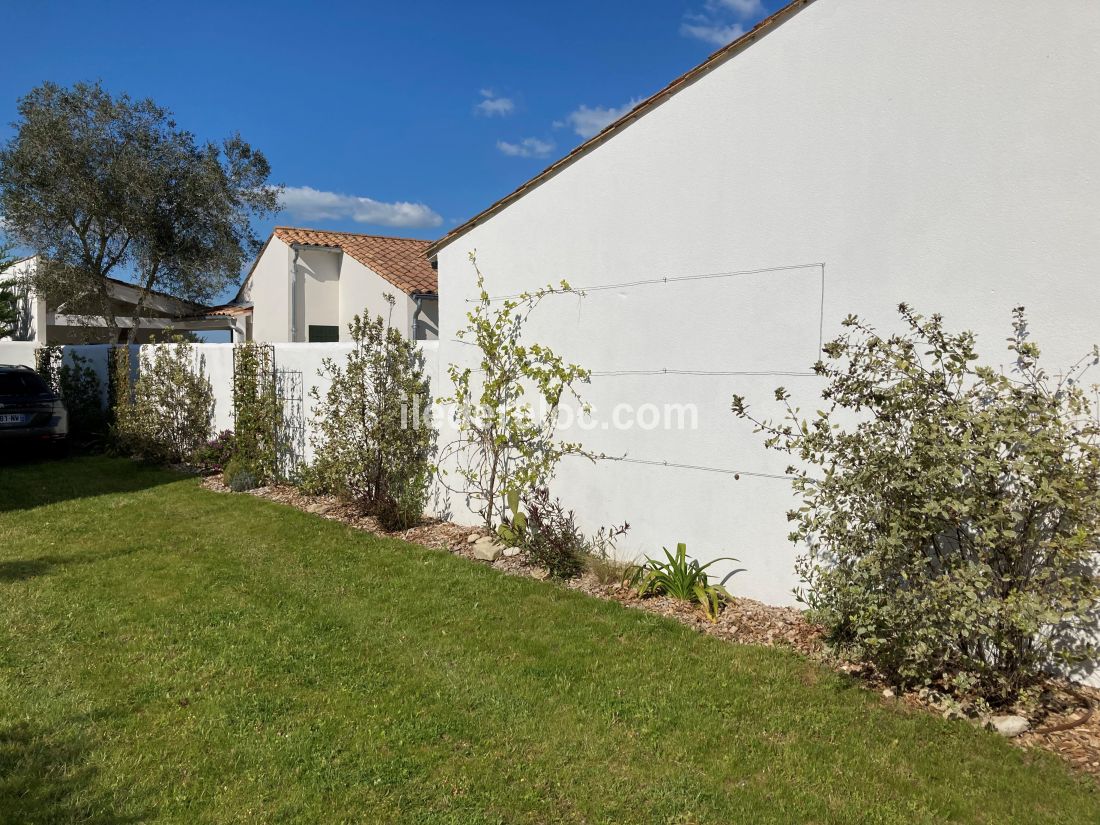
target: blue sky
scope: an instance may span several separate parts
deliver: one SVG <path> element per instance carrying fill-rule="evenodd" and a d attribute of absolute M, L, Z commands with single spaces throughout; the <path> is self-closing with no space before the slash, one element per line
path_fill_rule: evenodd
<path fill-rule="evenodd" d="M 779 0 L 560 0 L 554 3 L 456 2 L 219 3 L 43 2 L 39 0 L 0 0 L 8 40 L 23 46 L 7 52 L 0 75 L 0 140 L 11 136 L 17 98 L 45 79 L 61 83 L 99 79 L 111 90 L 154 99 L 174 112 L 180 124 L 207 140 L 238 132 L 271 160 L 274 181 L 288 186 L 286 212 L 256 229 L 263 235 L 276 223 L 426 238 L 438 238 L 560 157 L 626 107 L 652 93 L 782 4 Z"/>

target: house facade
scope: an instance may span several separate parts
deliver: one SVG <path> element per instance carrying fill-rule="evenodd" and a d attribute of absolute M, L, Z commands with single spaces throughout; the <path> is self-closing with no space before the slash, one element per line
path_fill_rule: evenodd
<path fill-rule="evenodd" d="M 38 263 L 37 255 L 16 262 L 0 273 L 0 284 L 12 284 L 18 297 L 17 308 L 19 316 L 14 334 L 3 339 L 30 342 L 40 345 L 115 343 L 136 324 L 138 328 L 134 343 L 145 343 L 168 332 L 228 332 L 231 341 L 244 339 L 245 330 L 238 318 L 229 314 L 212 314 L 208 307 L 157 291 L 146 296 L 140 315 L 136 313 L 141 294 L 140 287 L 114 278 L 107 278 L 107 291 L 113 314 L 113 329 L 104 317 L 76 312 L 62 305 L 56 305 L 34 291 L 31 281 Z"/>
<path fill-rule="evenodd" d="M 451 343 L 477 287 L 467 254 L 475 249 L 491 296 L 511 295 L 565 278 L 588 294 L 549 296 L 527 323 L 529 338 L 594 371 L 583 396 L 594 406 L 594 427 L 570 429 L 565 436 L 615 460 L 564 460 L 552 487 L 589 527 L 626 520 L 632 525 L 619 550 L 628 557 L 684 542 L 700 560 L 733 555 L 740 563 L 717 565 L 717 573 L 743 568 L 728 583 L 731 591 L 772 603 L 791 603 L 797 581 L 785 514 L 794 502 L 784 456 L 763 449 L 761 438 L 729 412 L 732 394 L 745 395 L 757 415 L 777 415 L 772 391 L 784 385 L 807 415 L 820 407 L 821 380 L 811 373 L 822 343 L 839 334 L 844 317 L 854 312 L 886 333 L 898 328 L 897 304 L 907 302 L 924 314 L 943 313 L 947 329 L 975 331 L 984 362 L 1013 368 L 1006 346 L 1013 307 L 1024 305 L 1048 368 L 1074 364 L 1100 337 L 1100 5 L 1093 0 L 1062 0 L 1056 14 L 1040 14 L 1025 0 L 798 0 L 663 89 L 564 158 L 430 247 L 440 274 L 440 362 L 474 366 L 475 350 Z M 677 405 L 695 410 L 686 420 L 664 415 Z"/>
<path fill-rule="evenodd" d="M 383 316 L 414 340 L 432 340 L 438 338 L 438 300 L 436 272 L 425 254 L 429 241 L 286 227 L 277 227 L 268 239 L 233 302 L 215 310 L 240 317 L 248 340 L 271 342 L 323 342 L 347 340 L 347 326 L 355 315 Z M 385 297 L 389 294 L 396 300 L 392 310 Z"/>

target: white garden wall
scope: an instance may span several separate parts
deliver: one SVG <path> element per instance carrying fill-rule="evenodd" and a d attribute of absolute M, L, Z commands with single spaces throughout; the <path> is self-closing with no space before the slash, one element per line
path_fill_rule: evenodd
<path fill-rule="evenodd" d="M 272 345 L 283 391 L 287 399 L 285 412 L 292 421 L 297 442 L 293 447 L 303 460 L 308 461 L 313 456 L 312 437 L 316 431 L 314 405 L 311 390 L 316 388 L 322 398 L 330 383 L 320 375 L 323 359 L 328 358 L 342 365 L 353 345 L 349 343 L 280 343 Z M 233 344 L 197 344 L 192 346 L 196 366 L 210 379 L 215 399 L 214 432 L 233 428 Z M 103 393 L 103 402 L 106 406 L 107 381 L 110 345 L 76 345 L 62 347 L 62 358 L 70 364 L 75 353 L 96 370 Z M 22 364 L 34 368 L 36 344 L 27 342 L 0 342 L 0 364 Z M 438 341 L 421 341 L 419 346 L 425 357 L 433 398 L 438 396 L 440 370 L 438 362 Z M 138 359 L 157 346 L 173 345 L 136 345 L 131 348 L 136 374 Z M 440 425 L 446 430 L 446 423 L 439 421 Z"/>

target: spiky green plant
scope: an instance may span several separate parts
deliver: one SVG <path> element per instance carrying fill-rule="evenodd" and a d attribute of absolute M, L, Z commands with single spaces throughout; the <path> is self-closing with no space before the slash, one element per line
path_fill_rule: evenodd
<path fill-rule="evenodd" d="M 730 557 L 720 557 L 702 565 L 695 559 L 687 560 L 686 543 L 678 543 L 675 556 L 663 547 L 666 562 L 647 557 L 644 563 L 637 568 L 632 576 L 631 583 L 640 596 L 663 594 L 681 600 L 698 603 L 711 621 L 716 621 L 723 601 L 733 599 L 723 585 L 711 585 L 706 569 L 720 561 L 738 561 Z"/>

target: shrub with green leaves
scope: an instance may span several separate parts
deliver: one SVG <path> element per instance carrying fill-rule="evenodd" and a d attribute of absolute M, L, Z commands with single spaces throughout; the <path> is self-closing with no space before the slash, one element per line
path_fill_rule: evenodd
<path fill-rule="evenodd" d="M 85 447 L 101 446 L 106 436 L 108 426 L 107 415 L 103 406 L 102 387 L 98 374 L 89 361 L 78 353 L 72 352 L 68 361 L 62 363 L 59 373 L 59 386 L 69 417 L 69 434 L 70 440 Z"/>
<path fill-rule="evenodd" d="M 675 555 L 663 548 L 664 560 L 649 558 L 634 570 L 631 581 L 640 596 L 660 594 L 684 601 L 699 603 L 710 621 L 716 621 L 723 602 L 731 598 L 723 585 L 711 585 L 706 569 L 720 561 L 737 561 L 731 558 L 717 558 L 701 565 L 697 559 L 687 560 L 686 544 L 679 542 Z"/>
<path fill-rule="evenodd" d="M 282 420 L 282 405 L 276 389 L 273 346 L 247 341 L 236 346 L 233 355 L 233 399 L 234 421 L 233 456 L 241 467 L 249 472 L 252 477 L 260 482 L 268 482 L 280 477 L 279 439 Z"/>
<path fill-rule="evenodd" d="M 192 345 L 178 338 L 173 343 L 143 347 L 139 356 L 139 374 L 131 389 L 130 375 L 131 365 L 129 347 L 119 347 L 113 351 L 113 385 L 115 428 L 115 442 L 121 451 L 149 461 L 172 463 L 189 461 L 209 441 L 214 413 L 213 391 L 201 360 L 196 364 Z"/>
<path fill-rule="evenodd" d="M 903 304 L 899 308 L 906 332 L 884 337 L 853 315 L 844 321 L 845 332 L 826 346 L 816 370 L 827 381 L 823 394 L 827 407 L 805 419 L 781 387 L 775 394 L 786 410 L 779 422 L 754 418 L 742 397 L 734 397 L 734 413 L 755 423 L 767 446 L 797 456 L 801 466 L 790 468 L 802 505 L 788 515 L 795 526 L 790 538 L 808 548 L 798 567 L 809 588 L 803 597 L 826 621 L 834 639 L 902 686 L 922 686 L 995 705 L 1010 703 L 1039 682 L 1049 667 L 1077 665 L 1096 656 L 1085 630 L 1095 618 L 1100 590 L 1095 567 L 1100 540 L 1100 425 L 1079 380 L 1084 369 L 1100 360 L 1097 350 L 1055 380 L 1038 366 L 1039 348 L 1029 339 L 1024 309 L 1017 308 L 1008 347 L 1015 365 L 1010 374 L 978 364 L 974 334 L 946 332 L 941 316 L 922 317 Z"/>
<path fill-rule="evenodd" d="M 261 486 L 261 480 L 256 475 L 251 465 L 238 456 L 234 456 L 229 459 L 223 471 L 223 483 L 235 492 L 244 492 Z"/>
<path fill-rule="evenodd" d="M 316 428 L 314 465 L 304 474 L 312 490 L 334 493 L 359 503 L 365 511 L 376 516 L 386 529 L 405 529 L 422 519 L 432 476 L 436 434 L 429 417 L 430 387 L 422 352 L 397 329 L 388 326 L 380 316 L 373 320 L 356 316 L 348 327 L 353 348 L 342 365 L 327 357 L 319 374 L 331 383 L 323 398 L 314 387 Z"/>
<path fill-rule="evenodd" d="M 596 569 L 607 571 L 624 566 L 613 563 L 614 542 L 629 529 L 629 525 L 601 527 L 593 536 L 586 536 L 577 524 L 575 512 L 566 508 L 559 498 L 551 498 L 548 488 L 540 487 L 529 493 L 522 502 L 518 493 L 511 491 L 506 495 L 510 516 L 498 529 L 497 534 L 505 543 L 523 550 L 531 561 L 546 568 L 552 577 L 564 579 L 575 578 L 593 561 L 602 562 Z"/>
<path fill-rule="evenodd" d="M 450 364 L 447 371 L 453 386 L 453 395 L 440 401 L 456 405 L 459 436 L 444 447 L 441 466 L 453 461 L 454 475 L 441 479 L 448 489 L 463 496 L 470 510 L 480 515 L 488 531 L 507 519 L 507 494 L 513 491 L 524 497 L 550 482 L 562 457 L 572 454 L 593 458 L 579 443 L 562 441 L 556 436 L 561 400 L 571 395 L 585 413 L 590 409 L 577 393 L 577 385 L 590 381 L 590 371 L 566 361 L 547 346 L 523 341 L 524 325 L 543 299 L 553 294 L 578 293 L 566 281 L 495 302 L 486 290 L 485 281 L 472 252 L 470 258 L 475 270 L 479 297 L 467 315 L 467 325 L 457 332 L 457 337 L 481 351 L 478 369 Z M 535 412 L 533 403 L 541 403 L 542 409 Z"/>
<path fill-rule="evenodd" d="M 203 472 L 210 473 L 223 472 L 233 457 L 235 450 L 235 436 L 231 430 L 224 430 L 211 439 L 201 448 L 197 451 L 192 460 Z"/>
<path fill-rule="evenodd" d="M 102 390 L 98 375 L 88 359 L 75 352 L 70 352 L 67 362 L 64 356 L 64 347 L 57 345 L 39 346 L 35 351 L 36 370 L 50 388 L 62 398 L 68 414 L 69 442 L 86 448 L 101 443 L 107 433 L 107 416 L 103 407 Z"/>

